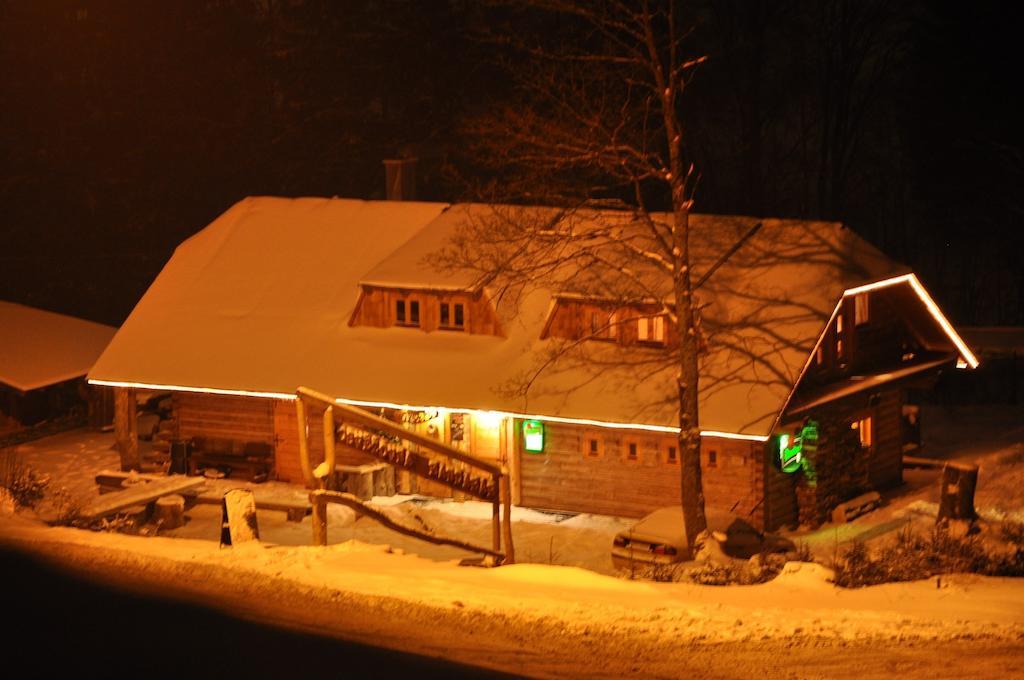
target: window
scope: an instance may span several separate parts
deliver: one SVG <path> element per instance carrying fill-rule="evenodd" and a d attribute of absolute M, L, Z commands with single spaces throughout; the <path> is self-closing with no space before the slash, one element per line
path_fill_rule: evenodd
<path fill-rule="evenodd" d="M 616 338 L 616 326 L 617 316 L 615 312 L 610 313 L 599 309 L 589 311 L 589 331 L 592 338 L 597 339 L 610 340 Z"/>
<path fill-rule="evenodd" d="M 463 303 L 454 303 L 442 302 L 440 305 L 440 316 L 439 325 L 441 329 L 458 330 L 463 330 L 465 327 L 465 315 Z"/>
<path fill-rule="evenodd" d="M 604 447 L 604 443 L 603 439 L 599 434 L 593 433 L 585 433 L 582 439 L 582 444 L 583 454 L 585 458 L 593 458 L 595 459 L 603 457 Z"/>
<path fill-rule="evenodd" d="M 415 300 L 397 299 L 395 305 L 395 320 L 396 325 L 407 326 L 420 326 L 420 315 L 419 302 Z"/>
<path fill-rule="evenodd" d="M 624 461 L 635 463 L 640 462 L 640 447 L 638 441 L 626 441 L 624 451 Z"/>
<path fill-rule="evenodd" d="M 819 366 L 823 365 L 824 361 L 824 354 L 823 349 L 820 345 L 815 352 L 815 360 L 817 365 Z"/>
<path fill-rule="evenodd" d="M 708 468 L 712 468 L 717 467 L 717 450 L 713 449 L 709 449 L 707 455 Z"/>
<path fill-rule="evenodd" d="M 843 316 L 842 311 L 836 316 L 835 333 L 835 337 L 836 341 L 835 348 L 836 359 L 840 361 L 843 357 L 844 344 L 843 341 Z"/>
<path fill-rule="evenodd" d="M 855 326 L 866 324 L 869 319 L 869 298 L 867 293 L 861 293 L 854 296 L 854 318 Z"/>
<path fill-rule="evenodd" d="M 466 422 L 464 413 L 451 413 L 449 419 L 449 424 L 450 438 L 453 443 L 458 442 L 463 442 L 466 438 Z"/>
<path fill-rule="evenodd" d="M 666 446 L 665 452 L 665 456 L 664 463 L 672 465 L 678 464 L 679 460 L 677 446 L 674 444 L 670 444 Z"/>
<path fill-rule="evenodd" d="M 637 338 L 639 342 L 663 344 L 665 341 L 665 319 L 663 315 L 648 317 L 640 317 L 637 321 Z"/>
<path fill-rule="evenodd" d="M 858 432 L 861 446 L 863 449 L 871 448 L 873 444 L 873 425 L 871 416 L 867 416 L 854 421 L 851 425 L 851 428 Z"/>

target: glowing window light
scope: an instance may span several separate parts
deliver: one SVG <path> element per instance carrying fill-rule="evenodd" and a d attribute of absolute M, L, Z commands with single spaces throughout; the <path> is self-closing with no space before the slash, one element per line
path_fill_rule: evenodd
<path fill-rule="evenodd" d="M 544 446 L 544 426 L 543 422 L 536 420 L 527 420 L 522 422 L 522 430 L 524 446 L 525 451 L 537 453 L 543 452 Z"/>

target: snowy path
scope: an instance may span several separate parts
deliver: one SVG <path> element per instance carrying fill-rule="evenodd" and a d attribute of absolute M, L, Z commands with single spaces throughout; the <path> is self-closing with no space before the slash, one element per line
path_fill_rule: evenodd
<path fill-rule="evenodd" d="M 1024 582 L 968 576 L 945 577 L 939 589 L 934 580 L 842 591 L 825 582 L 820 567 L 800 564 L 767 585 L 729 588 L 625 581 L 569 567 L 522 565 L 489 570 L 459 567 L 352 542 L 324 548 L 256 545 L 224 550 L 206 541 L 138 537 L 45 527 L 17 518 L 0 519 L 0 542 L 34 552 L 122 586 L 192 598 L 245 617 L 335 636 L 529 675 L 589 675 L 615 677 L 636 673 L 668 678 L 695 672 L 706 677 L 731 677 L 764 669 L 764 655 L 772 655 L 771 668 L 800 677 L 884 677 L 897 670 L 908 677 L 952 677 L 949 654 L 935 655 L 936 645 L 962 649 L 967 658 L 984 665 L 972 677 L 1018 672 L 1024 648 Z M 844 675 L 837 664 L 854 649 L 871 650 L 871 656 Z M 818 659 L 832 670 L 819 674 Z"/>

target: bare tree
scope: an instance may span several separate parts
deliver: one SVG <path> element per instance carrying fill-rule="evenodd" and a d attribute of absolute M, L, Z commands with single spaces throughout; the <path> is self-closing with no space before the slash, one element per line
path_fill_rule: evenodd
<path fill-rule="evenodd" d="M 674 382 L 678 412 L 682 505 L 686 534 L 691 544 L 706 527 L 700 463 L 701 440 L 698 416 L 699 357 L 702 343 L 692 275 L 690 214 L 698 177 L 684 150 L 685 128 L 680 111 L 682 97 L 704 56 L 687 51 L 691 29 L 679 2 L 650 0 L 589 3 L 566 0 L 539 0 L 507 9 L 506 22 L 490 35 L 497 45 L 510 47 L 507 68 L 517 101 L 471 123 L 474 157 L 485 161 L 495 180 L 478 188 L 487 201 L 559 206 L 557 210 L 494 209 L 488 217 L 467 221 L 444 255 L 447 266 L 479 271 L 483 282 L 506 303 L 537 286 L 595 301 L 609 312 L 606 323 L 590 324 L 580 338 L 555 344 L 537 371 L 555 371 L 564 363 L 630 362 L 637 379 L 656 375 L 670 356 L 676 367 Z M 587 353 L 587 340 L 651 314 L 662 316 L 673 328 L 673 346 L 660 356 L 618 352 L 605 346 Z M 527 375 L 520 386 L 528 392 L 534 381 Z"/>

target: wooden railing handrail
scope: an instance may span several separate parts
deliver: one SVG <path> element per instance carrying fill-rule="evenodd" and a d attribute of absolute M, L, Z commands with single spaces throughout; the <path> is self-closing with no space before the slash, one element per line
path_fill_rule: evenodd
<path fill-rule="evenodd" d="M 353 421 L 364 427 L 380 430 L 443 456 L 455 459 L 495 476 L 505 474 L 500 466 L 462 451 L 414 431 L 408 430 L 397 424 L 366 412 L 353 406 L 335 401 L 329 396 L 306 387 L 298 387 L 296 394 L 301 399 L 307 399 L 318 403 L 325 407 L 333 407 L 335 421 Z"/>

